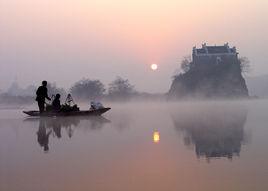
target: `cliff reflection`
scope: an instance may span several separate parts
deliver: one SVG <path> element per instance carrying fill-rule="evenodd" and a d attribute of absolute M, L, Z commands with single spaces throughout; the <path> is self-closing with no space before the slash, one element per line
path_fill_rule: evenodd
<path fill-rule="evenodd" d="M 247 117 L 247 111 L 245 107 L 210 106 L 212 107 L 200 108 L 191 108 L 178 113 L 172 116 L 173 121 L 176 129 L 183 132 L 184 142 L 185 146 L 194 146 L 197 157 L 205 157 L 208 161 L 212 158 L 216 158 L 225 157 L 231 159 L 235 156 L 239 156 L 241 150 L 241 146 L 244 141 L 244 125 L 246 121 Z"/>
<path fill-rule="evenodd" d="M 56 118 L 29 118 L 24 121 L 28 121 L 33 122 L 39 121 L 39 124 L 37 133 L 37 141 L 41 147 L 43 147 L 44 152 L 48 152 L 49 150 L 49 138 L 51 134 L 53 139 L 53 137 L 55 137 L 60 139 L 62 136 L 62 132 L 63 128 L 66 132 L 66 135 L 70 138 L 73 136 L 75 129 L 79 127 L 79 128 L 82 127 L 87 130 L 98 130 L 102 128 L 104 124 L 109 123 L 111 122 L 103 117 L 58 117 Z M 81 121 L 85 122 L 81 125 L 80 123 Z"/>

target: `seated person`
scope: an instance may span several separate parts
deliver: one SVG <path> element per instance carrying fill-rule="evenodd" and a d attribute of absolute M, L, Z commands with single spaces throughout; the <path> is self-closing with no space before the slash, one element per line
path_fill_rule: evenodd
<path fill-rule="evenodd" d="M 53 110 L 56 111 L 60 111 L 61 107 L 60 100 L 60 94 L 56 94 L 55 98 L 52 103 Z"/>

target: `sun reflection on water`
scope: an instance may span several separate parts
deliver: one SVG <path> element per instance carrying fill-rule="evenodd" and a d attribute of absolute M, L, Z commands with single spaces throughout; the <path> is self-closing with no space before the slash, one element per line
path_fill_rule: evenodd
<path fill-rule="evenodd" d="M 160 140 L 160 136 L 159 132 L 155 131 L 153 134 L 153 139 L 154 143 L 158 143 Z"/>

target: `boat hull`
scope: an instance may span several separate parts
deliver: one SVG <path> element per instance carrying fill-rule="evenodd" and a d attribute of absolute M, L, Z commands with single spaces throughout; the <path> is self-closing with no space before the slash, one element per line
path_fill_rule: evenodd
<path fill-rule="evenodd" d="M 30 116 L 39 117 L 47 117 L 64 116 L 99 116 L 111 109 L 112 108 L 100 108 L 102 109 L 91 110 L 77 111 L 59 112 L 45 112 L 41 113 L 38 111 L 24 111 L 22 112 Z"/>

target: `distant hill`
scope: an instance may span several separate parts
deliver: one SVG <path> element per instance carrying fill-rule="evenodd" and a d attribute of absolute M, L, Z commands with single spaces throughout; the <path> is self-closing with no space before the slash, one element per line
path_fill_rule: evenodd
<path fill-rule="evenodd" d="M 260 76 L 250 77 L 246 77 L 246 81 L 250 96 L 257 96 L 261 98 L 268 98 L 268 75 L 262 75 Z"/>

